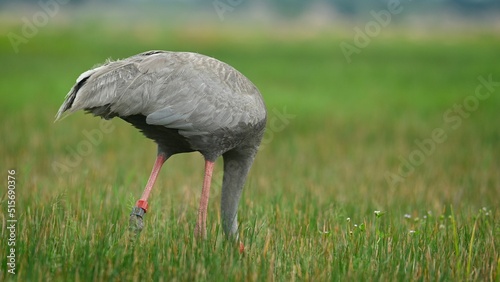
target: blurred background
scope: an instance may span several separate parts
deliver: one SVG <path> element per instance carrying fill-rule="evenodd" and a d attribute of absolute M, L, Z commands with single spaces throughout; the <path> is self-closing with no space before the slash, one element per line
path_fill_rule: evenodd
<path fill-rule="evenodd" d="M 500 0 L 371 0 L 282 0 L 256 1 L 242 0 L 186 1 L 0 0 L 0 118 L 1 122 L 0 147 L 2 173 L 9 168 L 17 170 L 17 207 L 23 228 L 19 229 L 19 251 L 32 254 L 19 262 L 24 271 L 19 280 L 45 280 L 55 276 L 88 279 L 114 277 L 112 269 L 121 267 L 127 278 L 143 275 L 139 268 L 127 265 L 141 260 L 149 270 L 149 258 L 135 260 L 124 255 L 120 237 L 127 225 L 128 213 L 147 181 L 157 146 L 119 118 L 106 123 L 111 130 L 103 130 L 100 120 L 80 112 L 54 124 L 53 120 L 60 105 L 80 74 L 107 59 L 121 59 L 149 50 L 192 51 L 212 56 L 233 66 L 250 79 L 261 91 L 269 111 L 267 130 L 240 204 L 241 237 L 267 251 L 267 246 L 290 246 L 262 258 L 274 261 L 275 257 L 284 263 L 275 265 L 284 274 L 296 273 L 315 277 L 335 265 L 342 272 L 343 241 L 349 246 L 350 222 L 364 222 L 369 231 L 374 210 L 386 213 L 383 225 L 395 236 L 423 227 L 418 216 L 449 215 L 452 206 L 469 229 L 479 208 L 496 217 L 494 234 L 486 238 L 498 238 L 500 175 Z M 145 236 L 164 234 L 144 245 L 145 255 L 158 254 L 158 264 L 189 240 L 197 208 L 203 173 L 202 157 L 197 153 L 174 156 L 165 165 L 153 191 Z M 446 265 L 437 271 L 452 280 L 470 279 L 449 272 L 456 264 L 452 248 L 433 237 L 450 223 L 437 218 L 430 236 L 436 239 L 434 246 L 448 248 L 431 256 L 426 246 L 408 248 L 422 250 L 423 266 Z M 362 265 L 350 280 L 366 280 L 376 270 L 382 276 L 405 268 L 398 265 L 411 254 L 402 242 L 401 256 L 391 256 L 389 268 L 378 267 L 388 259 L 380 256 L 379 264 L 371 265 L 374 251 L 350 257 Z M 218 160 L 209 207 L 209 234 L 215 233 L 218 225 L 222 163 Z M 485 281 L 499 259 L 491 244 L 477 245 L 479 258 L 472 263 Z M 207 275 L 193 256 L 183 262 L 180 255 L 179 267 Z M 223 255 L 205 260 L 208 271 L 219 271 L 220 262 L 230 257 Z M 324 259 L 324 265 L 305 262 L 301 271 L 293 264 L 296 258 Z M 316 250 L 316 246 L 338 248 L 335 256 Z M 108 236 L 110 244 L 101 245 L 94 235 Z M 264 276 L 275 264 L 262 263 Z M 420 278 L 389 275 L 387 280 Z M 173 242 L 168 249 L 156 248 L 165 242 Z M 296 239 L 289 234 L 299 234 L 307 243 Z M 117 253 L 110 262 L 104 257 Z M 242 271 L 237 264 L 230 271 Z M 67 237 L 69 244 L 57 243 Z M 465 235 L 464 244 L 473 241 Z"/>
<path fill-rule="evenodd" d="M 130 186 L 133 180 L 141 187 L 156 147 L 123 122 L 112 121 L 119 128 L 86 151 L 80 152 L 78 145 L 87 140 L 81 131 L 99 127 L 99 120 L 81 114 L 56 124 L 51 123 L 58 107 L 80 73 L 108 59 L 120 59 L 148 50 L 192 51 L 212 56 L 228 63 L 250 78 L 263 94 L 269 111 L 269 121 L 262 152 L 257 160 L 255 179 L 266 195 L 290 191 L 328 196 L 318 198 L 319 203 L 327 204 L 330 200 L 349 201 L 360 195 L 367 207 L 380 204 L 401 204 L 397 199 L 406 193 L 413 194 L 408 199 L 415 203 L 432 203 L 437 210 L 445 203 L 461 204 L 463 199 L 476 199 L 475 206 L 494 201 L 489 195 L 499 189 L 499 175 L 486 173 L 497 168 L 499 131 L 497 109 L 499 101 L 495 81 L 499 81 L 500 1 L 487 0 L 409 1 L 281 1 L 90 1 L 42 0 L 37 1 L 0 1 L 0 32 L 4 35 L 0 46 L 1 116 L 6 134 L 2 134 L 1 152 L 7 165 L 30 171 L 28 191 L 44 191 L 40 195 L 58 194 L 52 187 L 55 180 L 60 181 L 61 189 L 82 175 L 90 174 L 104 183 L 112 183 L 123 172 L 122 186 Z M 429 153 L 419 146 L 438 127 L 446 133 L 445 145 L 437 144 Z M 492 91 L 485 101 L 472 97 L 483 80 L 494 81 L 487 89 Z M 174 168 L 165 173 L 172 175 L 190 175 L 189 157 L 178 157 L 189 169 L 181 173 Z M 465 104 L 470 95 L 477 104 Z M 115 165 L 119 162 L 129 163 L 129 167 Z M 268 175 L 269 168 L 276 170 L 274 175 Z M 295 175 L 300 181 L 291 180 L 290 175 Z"/>
<path fill-rule="evenodd" d="M 341 78 L 333 74 L 340 67 L 350 69 L 352 63 L 363 63 L 369 54 L 380 48 L 395 48 L 400 42 L 411 42 L 407 48 L 414 48 L 429 38 L 439 39 L 435 45 L 451 49 L 461 39 L 470 42 L 483 41 L 500 34 L 500 1 L 490 0 L 451 0 L 403 1 L 320 0 L 310 1 L 288 0 L 260 1 L 230 0 L 198 1 L 143 1 L 27 0 L 16 1 L 0 0 L 1 29 L 4 39 L 2 59 L 7 63 L 34 53 L 59 54 L 63 51 L 71 52 L 73 65 L 83 58 L 120 58 L 149 49 L 181 50 L 206 53 L 221 57 L 236 56 L 244 60 L 250 56 L 246 52 L 258 53 L 259 48 L 270 52 L 275 41 L 287 46 L 307 46 L 312 42 L 311 48 L 322 48 L 323 54 L 317 53 L 322 64 L 330 64 L 325 70 L 328 74 L 322 74 L 330 81 Z M 264 66 L 242 64 L 242 68 L 260 68 L 261 72 L 275 66 L 263 56 L 255 59 Z M 293 69 L 305 72 L 315 64 L 300 64 L 300 58 L 294 57 L 298 64 Z M 291 99 L 284 104 L 300 102 L 305 96 L 286 95 L 283 99 Z M 320 108 L 329 104 L 318 101 L 314 107 Z M 82 66 L 85 70 L 100 60 Z M 279 95 L 269 91 L 270 100 Z M 379 53 L 381 60 L 390 60 Z M 287 50 L 278 54 L 283 58 Z M 59 96 L 51 93 L 49 99 Z M 356 104 L 364 102 L 357 99 Z"/>
<path fill-rule="evenodd" d="M 323 21 L 327 23 L 349 21 L 355 19 L 366 18 L 371 10 L 386 9 L 388 5 L 402 5 L 407 6 L 404 17 L 400 17 L 399 21 L 413 21 L 424 18 L 437 22 L 473 20 L 487 22 L 498 17 L 499 2 L 494 0 L 426 0 L 413 3 L 407 0 L 392 1 L 384 0 L 371 1 L 351 0 L 315 0 L 309 1 L 291 0 L 247 1 L 243 0 L 183 1 L 158 0 L 154 1 L 138 0 L 119 1 L 115 0 L 102 1 L 94 0 L 67 0 L 53 1 L 21 0 L 17 1 L 9 0 L 1 0 L 0 4 L 6 14 L 12 14 L 13 10 L 21 11 L 28 9 L 35 9 L 41 5 L 51 5 L 48 3 L 57 3 L 65 6 L 65 11 L 93 12 L 100 16 L 104 13 L 109 20 L 128 12 L 135 12 L 134 18 L 151 20 L 157 18 L 172 20 L 192 20 L 200 17 L 207 22 L 214 19 L 219 20 L 241 21 L 248 20 L 260 20 L 264 22 L 276 22 L 280 20 L 294 21 L 301 20 L 305 22 L 310 21 Z M 139 12 L 146 11 L 152 13 L 148 15 Z M 113 12 L 106 11 L 105 8 L 111 8 Z"/>
<path fill-rule="evenodd" d="M 492 172 L 498 167 L 499 136 L 497 108 L 499 104 L 495 81 L 500 80 L 500 38 L 500 1 L 487 0 L 409 1 L 288 1 L 284 0 L 264 1 L 94 1 L 41 0 L 37 1 L 0 1 L 0 32 L 4 35 L 0 46 L 0 86 L 1 116 L 6 134 L 2 134 L 1 150 L 7 165 L 28 171 L 26 190 L 41 192 L 24 196 L 39 195 L 53 196 L 61 191 L 52 188 L 57 180 L 61 189 L 87 175 L 104 183 L 122 183 L 116 187 L 137 185 L 133 193 L 138 194 L 156 147 L 122 121 L 112 121 L 117 129 L 86 151 L 79 150 L 82 143 L 88 141 L 81 132 L 99 127 L 99 120 L 81 113 L 53 125 L 53 118 L 65 95 L 82 72 L 108 59 L 119 59 L 149 50 L 191 51 L 206 54 L 228 63 L 250 78 L 263 94 L 269 111 L 268 129 L 255 168 L 254 183 L 269 197 L 290 191 L 297 194 L 310 193 L 317 198 L 318 205 L 361 198 L 365 206 L 403 204 L 397 199 L 409 193 L 413 196 L 405 198 L 415 204 L 430 202 L 436 210 L 449 203 L 462 204 L 465 197 L 478 206 L 495 201 L 490 195 L 499 191 L 499 176 Z M 198 193 L 182 176 L 192 175 L 191 157 L 182 156 L 178 161 L 184 164 L 165 171 L 167 175 L 180 177 L 175 185 L 187 185 L 188 197 Z M 483 80 L 493 81 L 487 100 L 476 100 L 476 104 L 464 104 Z M 446 141 L 427 152 L 418 145 L 432 136 L 435 128 L 445 130 Z M 167 197 L 179 197 L 174 192 Z"/>

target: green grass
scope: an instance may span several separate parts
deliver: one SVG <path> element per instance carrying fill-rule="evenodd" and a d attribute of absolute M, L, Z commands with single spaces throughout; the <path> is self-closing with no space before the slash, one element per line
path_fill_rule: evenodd
<path fill-rule="evenodd" d="M 7 183 L 7 169 L 16 169 L 17 275 L 6 274 L 7 245 L 2 238 L 0 280 L 27 281 L 136 281 L 151 280 L 210 281 L 261 280 L 360 281 L 372 280 L 425 281 L 500 281 L 500 275 L 500 177 L 499 87 L 453 130 L 442 115 L 476 90 L 478 76 L 492 75 L 495 81 L 500 81 L 500 38 L 488 32 L 444 36 L 438 33 L 416 39 L 401 32 L 376 38 L 348 64 L 340 51 L 339 42 L 352 39 L 326 31 L 307 37 L 282 36 L 272 31 L 233 30 L 225 28 L 173 28 L 166 31 L 154 26 L 130 31 L 125 27 L 102 28 L 84 24 L 72 27 L 46 26 L 14 55 L 9 42 L 0 41 L 0 102 L 2 171 Z M 175 155 L 164 166 L 154 190 L 141 238 L 132 245 L 128 239 L 128 213 L 141 193 L 153 163 L 156 147 L 121 120 L 110 121 L 114 129 L 66 172 L 57 172 L 52 167 L 54 162 L 68 163 L 85 138 L 82 132 L 99 129 L 101 120 L 79 113 L 54 124 L 53 118 L 64 97 L 80 73 L 109 57 L 122 58 L 150 49 L 187 50 L 214 56 L 236 67 L 257 85 L 265 97 L 270 119 L 266 141 L 253 166 L 239 209 L 240 236 L 245 245 L 245 254 L 239 254 L 237 245 L 223 239 L 220 223 L 220 190 L 222 162 L 217 163 L 209 209 L 207 241 L 197 241 L 192 237 L 203 173 L 203 158 L 197 154 Z M 448 138 L 396 186 L 386 182 L 386 173 L 397 173 L 401 164 L 400 157 L 407 159 L 418 148 L 414 141 L 430 138 L 435 128 L 443 128 Z M 6 239 L 7 192 L 2 190 L 2 237 Z M 284 122 L 277 119 L 276 111 L 295 115 Z M 6 24 L 4 30 L 19 28 Z"/>

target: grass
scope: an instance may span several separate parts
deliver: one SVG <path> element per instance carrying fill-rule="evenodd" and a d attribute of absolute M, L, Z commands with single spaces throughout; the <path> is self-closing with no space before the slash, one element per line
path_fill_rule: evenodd
<path fill-rule="evenodd" d="M 500 79 L 499 54 L 500 38 L 487 32 L 445 36 L 437 33 L 418 39 L 400 34 L 376 38 L 348 65 L 338 46 L 345 38 L 328 31 L 309 37 L 277 36 L 271 32 L 223 29 L 173 29 L 163 33 L 160 28 L 149 27 L 147 33 L 120 27 L 96 29 L 92 24 L 61 28 L 56 25 L 44 28 L 14 55 L 8 42 L 0 41 L 0 60 L 5 67 L 0 69 L 0 101 L 2 170 L 16 169 L 16 202 L 18 225 L 16 236 L 17 275 L 7 274 L 7 247 L 2 239 L 0 281 L 88 281 L 197 280 L 201 281 L 330 280 L 499 281 L 500 200 L 498 108 L 500 104 L 499 87 L 454 129 L 443 118 L 444 113 L 474 93 L 480 76 Z M 154 144 L 119 119 L 111 121 L 111 133 L 102 133 L 102 139 L 79 159 L 71 152 L 81 149 L 87 137 L 82 132 L 100 130 L 101 120 L 79 113 L 55 124 L 53 118 L 66 93 L 80 73 L 109 57 L 121 58 L 150 49 L 188 50 L 214 56 L 238 68 L 256 84 L 264 95 L 269 111 L 268 133 L 249 177 L 239 209 L 240 235 L 245 245 L 245 254 L 239 254 L 236 244 L 224 240 L 221 229 L 219 204 L 222 163 L 217 162 L 209 208 L 207 241 L 197 241 L 192 237 L 203 173 L 202 157 L 196 154 L 174 156 L 166 164 L 155 187 L 141 237 L 133 245 L 128 239 L 128 214 L 147 180 L 156 150 Z M 448 137 L 395 186 L 386 181 L 386 173 L 397 173 L 401 168 L 401 157 L 407 159 L 418 147 L 414 141 L 430 138 L 435 128 L 442 128 Z M 2 192 L 2 238 L 6 238 L 7 192 Z M 69 164 L 67 172 L 53 169 L 54 162 Z M 293 115 L 284 120 L 278 117 L 285 112 Z"/>

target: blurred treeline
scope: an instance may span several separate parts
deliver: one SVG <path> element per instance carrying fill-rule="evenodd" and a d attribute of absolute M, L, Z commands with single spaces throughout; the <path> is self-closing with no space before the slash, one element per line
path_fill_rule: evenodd
<path fill-rule="evenodd" d="M 408 0 L 309 0 L 214 0 L 207 1 L 203 0 L 93 0 L 0 0 L 0 8 L 15 5 L 39 5 L 40 2 L 46 2 L 55 1 L 76 7 L 89 4 L 94 5 L 112 5 L 121 6 L 141 4 L 158 5 L 168 5 L 170 9 L 188 9 L 203 11 L 214 11 L 216 5 L 219 9 L 226 9 L 237 10 L 241 12 L 253 10 L 267 10 L 277 15 L 288 18 L 296 18 L 312 10 L 325 9 L 331 12 L 332 16 L 354 17 L 363 16 L 369 11 L 376 10 L 385 9 L 390 2 L 394 3 L 399 2 L 403 5 L 411 6 L 412 14 L 417 14 L 440 13 L 444 12 L 457 14 L 461 16 L 482 16 L 485 14 L 499 13 L 500 9 L 500 0 L 420 0 L 416 1 Z"/>

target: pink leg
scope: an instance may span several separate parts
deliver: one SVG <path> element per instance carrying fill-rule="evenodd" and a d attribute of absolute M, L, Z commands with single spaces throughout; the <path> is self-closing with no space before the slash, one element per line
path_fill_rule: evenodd
<path fill-rule="evenodd" d="M 136 206 L 147 212 L 148 207 L 148 203 L 147 200 L 156 181 L 159 172 L 163 164 L 166 160 L 166 156 L 162 153 L 158 154 L 158 155 L 153 168 L 151 174 L 147 183 L 144 191 L 141 198 L 137 201 Z"/>
<path fill-rule="evenodd" d="M 198 217 L 195 229 L 195 235 L 200 238 L 206 237 L 206 230 L 207 210 L 210 191 L 211 180 L 214 166 L 214 162 L 206 160 L 205 163 L 205 174 L 200 203 L 200 205 L 198 213 Z"/>

